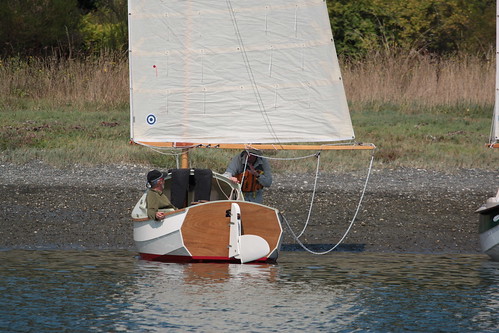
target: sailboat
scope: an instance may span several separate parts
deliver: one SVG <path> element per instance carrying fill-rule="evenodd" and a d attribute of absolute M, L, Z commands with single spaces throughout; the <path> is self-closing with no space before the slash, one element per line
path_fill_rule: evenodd
<path fill-rule="evenodd" d="M 232 0 L 221 1 L 207 0 L 129 0 L 129 45 L 131 142 L 156 149 L 178 149 L 182 152 L 181 167 L 167 171 L 165 192 L 178 209 L 170 212 L 163 221 L 148 220 L 145 210 L 145 193 L 133 209 L 134 239 L 142 259 L 175 262 L 275 262 L 278 257 L 283 234 L 282 216 L 278 209 L 244 200 L 240 185 L 210 169 L 190 169 L 188 152 L 192 149 L 325 150 L 339 149 L 372 150 L 374 145 L 356 143 L 325 0 L 278 0 L 264 1 Z"/>
<path fill-rule="evenodd" d="M 499 261 L 499 189 L 496 195 L 497 196 L 488 198 L 486 202 L 476 211 L 479 215 L 479 234 L 481 247 L 483 252 L 490 256 L 492 260 Z M 488 147 L 493 148 L 499 148 L 499 64 L 499 1 L 496 1 L 496 74 L 495 103 Z"/>

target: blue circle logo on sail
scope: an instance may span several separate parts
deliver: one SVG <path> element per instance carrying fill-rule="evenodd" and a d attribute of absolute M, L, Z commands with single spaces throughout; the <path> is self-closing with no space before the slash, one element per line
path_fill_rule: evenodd
<path fill-rule="evenodd" d="M 153 114 L 149 114 L 146 119 L 146 120 L 149 125 L 153 125 L 156 123 L 156 119 L 157 120 L 155 115 Z"/>

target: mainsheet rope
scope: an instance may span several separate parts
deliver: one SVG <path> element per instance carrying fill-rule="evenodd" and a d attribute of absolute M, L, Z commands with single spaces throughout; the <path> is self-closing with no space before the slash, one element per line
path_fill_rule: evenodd
<path fill-rule="evenodd" d="M 340 240 L 333 246 L 328 250 L 321 252 L 317 252 L 312 250 L 300 241 L 299 237 L 301 237 L 305 231 L 308 225 L 310 218 L 314 200 L 317 186 L 318 175 L 319 171 L 320 157 L 320 152 L 313 155 L 295 158 L 289 158 L 289 160 L 293 159 L 301 159 L 308 158 L 312 156 L 317 156 L 317 165 L 315 178 L 311 201 L 308 216 L 306 221 L 302 230 L 298 236 L 295 234 L 286 218 L 282 214 L 284 221 L 291 233 L 295 241 L 306 251 L 313 254 L 318 255 L 323 255 L 328 253 L 334 250 L 344 241 L 351 229 L 355 221 L 360 210 L 361 205 L 366 191 L 372 169 L 374 158 L 374 149 L 371 154 L 371 157 L 367 174 L 363 189 L 360 198 L 354 215 L 347 229 Z M 287 158 L 274 158 L 261 156 L 251 153 L 250 154 L 260 157 L 269 159 L 282 160 L 288 160 Z"/>
<path fill-rule="evenodd" d="M 320 162 L 320 152 L 313 154 L 305 156 L 290 158 L 276 158 L 260 156 L 247 151 L 250 154 L 258 157 L 265 158 L 272 160 L 295 160 L 304 159 L 312 157 L 316 157 L 317 159 L 317 164 L 315 176 L 314 186 L 310 203 L 307 219 L 304 225 L 303 229 L 297 237 L 299 238 L 305 231 L 308 225 L 310 218 L 313 206 L 316 191 Z"/>

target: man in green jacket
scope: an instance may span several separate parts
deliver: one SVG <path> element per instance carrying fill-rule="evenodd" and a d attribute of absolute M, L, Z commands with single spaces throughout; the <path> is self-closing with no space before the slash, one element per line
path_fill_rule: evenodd
<path fill-rule="evenodd" d="M 148 173 L 147 177 L 148 185 L 149 189 L 146 198 L 146 204 L 148 217 L 157 221 L 161 221 L 165 218 L 166 214 L 163 210 L 168 209 L 176 209 L 164 193 L 165 178 L 164 174 L 157 170 L 153 170 Z"/>

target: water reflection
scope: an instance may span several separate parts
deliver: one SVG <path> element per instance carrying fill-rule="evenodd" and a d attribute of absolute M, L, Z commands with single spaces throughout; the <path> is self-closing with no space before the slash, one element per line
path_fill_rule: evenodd
<path fill-rule="evenodd" d="M 179 279 L 184 283 L 190 285 L 200 285 L 204 286 L 213 284 L 226 283 L 230 280 L 244 280 L 246 284 L 255 280 L 261 281 L 266 279 L 268 282 L 275 281 L 277 268 L 276 266 L 269 264 L 260 264 L 246 265 L 219 263 L 174 264 L 150 262 L 140 260 L 137 264 L 137 269 L 147 272 L 153 272 L 167 279 Z"/>
<path fill-rule="evenodd" d="M 486 256 L 350 253 L 340 252 L 318 257 L 301 252 L 283 252 L 279 264 L 238 265 L 234 264 L 167 264 L 138 260 L 133 252 L 124 251 L 0 251 L 2 263 L 0 282 L 0 331 L 51 331 L 63 328 L 71 332 L 104 331 L 219 331 L 236 330 L 261 332 L 279 330 L 350 331 L 354 330 L 369 331 L 495 331 L 499 324 L 496 313 L 499 309 L 499 263 L 489 261 Z"/>

